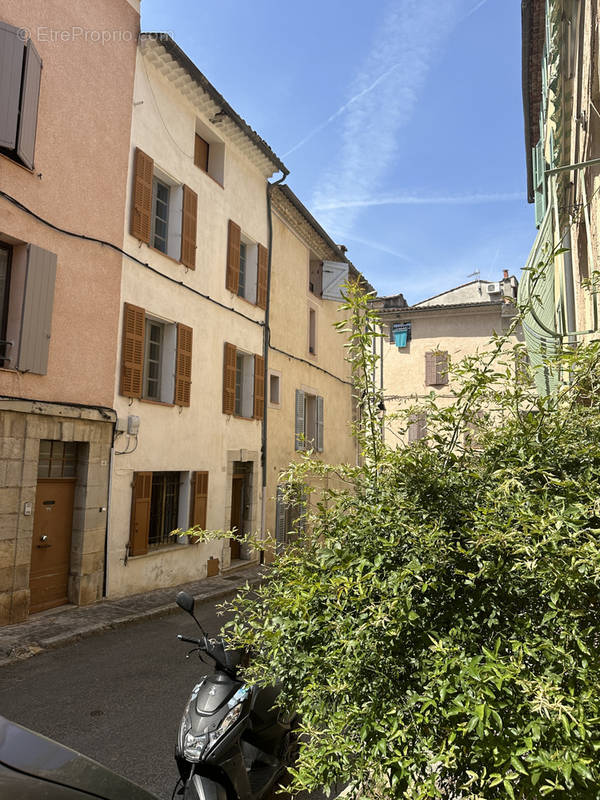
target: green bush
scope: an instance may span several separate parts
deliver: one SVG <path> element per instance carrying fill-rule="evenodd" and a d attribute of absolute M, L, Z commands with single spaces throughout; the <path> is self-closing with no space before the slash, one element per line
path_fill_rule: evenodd
<path fill-rule="evenodd" d="M 234 634 L 256 652 L 249 678 L 284 682 L 284 704 L 299 711 L 306 734 L 294 775 L 296 788 L 314 789 L 352 781 L 355 797 L 411 798 L 599 798 L 600 794 L 599 614 L 600 610 L 600 482 L 599 345 L 595 343 L 561 355 L 561 368 L 570 380 L 555 395 L 540 401 L 523 378 L 505 338 L 494 339 L 489 352 L 451 368 L 459 385 L 453 405 L 442 409 L 427 401 L 428 438 L 412 446 L 389 449 L 381 443 L 380 397 L 374 388 L 371 340 L 378 326 L 356 286 L 349 291 L 347 333 L 360 406 L 357 430 L 365 461 L 360 467 L 331 467 L 307 458 L 291 467 L 286 479 L 292 483 L 306 482 L 311 474 L 336 476 L 348 488 L 327 491 L 309 517 L 309 533 L 299 536 L 276 560 L 267 582 L 257 591 L 238 596 Z"/>

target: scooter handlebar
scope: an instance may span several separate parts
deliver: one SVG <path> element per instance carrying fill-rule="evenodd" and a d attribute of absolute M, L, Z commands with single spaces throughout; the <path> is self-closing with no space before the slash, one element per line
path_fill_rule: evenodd
<path fill-rule="evenodd" d="M 179 634 L 177 634 L 177 638 L 182 641 L 196 645 L 201 647 L 205 647 L 205 640 L 197 639 L 189 637 Z"/>

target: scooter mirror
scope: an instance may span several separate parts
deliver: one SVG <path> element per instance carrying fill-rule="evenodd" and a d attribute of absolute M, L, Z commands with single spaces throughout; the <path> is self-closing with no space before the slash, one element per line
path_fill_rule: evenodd
<path fill-rule="evenodd" d="M 193 615 L 194 609 L 194 599 L 191 595 L 184 591 L 180 591 L 176 597 L 176 601 L 177 605 L 187 612 Z"/>

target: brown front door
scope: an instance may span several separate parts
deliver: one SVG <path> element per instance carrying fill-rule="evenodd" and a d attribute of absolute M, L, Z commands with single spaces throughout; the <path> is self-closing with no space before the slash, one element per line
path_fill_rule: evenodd
<path fill-rule="evenodd" d="M 234 474 L 232 481 L 231 526 L 232 530 L 235 526 L 238 535 L 243 535 L 244 531 L 244 516 L 246 475 L 242 474 Z M 240 559 L 241 555 L 241 551 L 240 542 L 230 538 L 230 543 L 231 559 Z"/>
<path fill-rule="evenodd" d="M 72 526 L 75 477 L 61 479 L 38 479 L 33 534 L 30 579 L 31 602 L 29 611 L 32 613 L 68 603 L 68 582 L 70 563 Z"/>

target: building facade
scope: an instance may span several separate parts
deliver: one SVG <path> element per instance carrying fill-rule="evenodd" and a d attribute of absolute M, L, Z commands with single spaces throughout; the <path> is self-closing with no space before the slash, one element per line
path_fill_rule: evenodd
<path fill-rule="evenodd" d="M 558 384 L 560 374 L 542 361 L 557 352 L 564 344 L 572 344 L 596 333 L 599 328 L 597 294 L 598 223 L 600 176 L 600 86 L 598 66 L 599 46 L 598 24 L 600 5 L 597 0 L 522 0 L 523 61 L 522 65 L 528 200 L 535 208 L 535 222 L 538 230 L 520 286 L 519 301 L 528 307 L 523 326 L 531 364 L 537 368 L 536 380 L 538 391 L 544 395 Z"/>
<path fill-rule="evenodd" d="M 29 613 L 69 602 L 83 604 L 96 601 L 103 593 L 110 453 L 115 415 L 112 410 L 119 313 L 121 255 L 98 242 L 122 243 L 127 159 L 130 131 L 136 45 L 139 29 L 139 3 L 134 0 L 114 0 L 109 4 L 1 0 L 0 11 L 0 309 L 0 625 L 24 620 Z"/>
<path fill-rule="evenodd" d="M 269 177 L 286 168 L 268 146 L 234 111 L 167 34 L 142 34 L 137 56 L 127 198 L 128 229 L 124 238 L 118 354 L 114 379 L 117 419 L 110 509 L 107 593 L 114 597 L 198 579 L 258 557 L 256 553 L 233 539 L 196 543 L 186 536 L 172 536 L 172 530 L 199 527 L 249 534 L 262 529 L 263 507 L 261 448 L 263 435 L 265 366 L 264 335 L 268 293 L 269 235 L 267 191 Z"/>
<path fill-rule="evenodd" d="M 514 303 L 509 301 L 516 299 L 518 281 L 505 270 L 502 279 L 498 281 L 475 280 L 420 302 L 412 306 L 407 305 L 402 295 L 378 298 L 373 303 L 383 323 L 382 360 L 384 401 L 388 418 L 420 402 L 433 392 L 441 404 L 453 401 L 451 377 L 448 372 L 449 363 L 485 349 L 494 333 L 503 334 L 511 323 L 515 313 Z M 396 423 L 392 418 L 384 427 L 386 443 L 393 447 L 419 440 L 427 434 L 427 419 L 421 412 L 410 420 L 405 433 L 401 432 L 404 423 Z"/>

